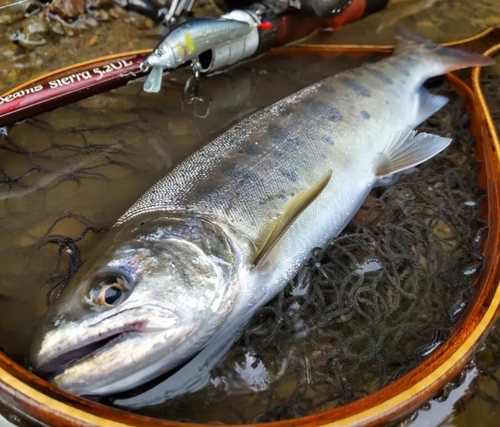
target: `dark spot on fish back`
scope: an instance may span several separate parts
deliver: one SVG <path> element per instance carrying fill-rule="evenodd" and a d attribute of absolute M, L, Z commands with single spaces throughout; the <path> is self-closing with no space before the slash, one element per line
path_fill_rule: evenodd
<path fill-rule="evenodd" d="M 281 106 L 278 113 L 281 116 L 286 116 L 290 115 L 293 111 L 292 107 L 288 105 L 283 105 L 285 106 Z"/>
<path fill-rule="evenodd" d="M 263 152 L 262 151 L 260 145 L 257 143 L 249 141 L 248 143 L 243 146 L 243 150 L 240 150 L 240 151 L 252 156 L 259 155 Z"/>
<path fill-rule="evenodd" d="M 393 80 L 385 73 L 384 72 L 374 68 L 367 68 L 367 72 L 374 77 L 383 82 L 390 85 L 393 85 Z"/>
<path fill-rule="evenodd" d="M 323 135 L 322 137 L 322 141 L 327 144 L 330 145 L 334 145 L 334 141 L 332 137 L 328 135 Z"/>
<path fill-rule="evenodd" d="M 233 159 L 225 158 L 220 165 L 220 173 L 230 182 L 234 185 L 238 192 L 242 188 L 254 188 L 262 185 L 262 177 L 247 163 L 242 163 L 238 162 Z M 201 181 L 190 190 L 191 194 L 198 198 L 207 199 L 217 198 L 221 187 L 220 182 L 212 177 L 207 177 Z M 236 199 L 231 197 L 225 197 L 223 201 L 217 201 L 217 203 L 223 203 L 222 209 L 229 209 L 233 206 Z"/>
<path fill-rule="evenodd" d="M 327 94 L 332 94 L 336 92 L 334 88 L 331 85 L 324 82 L 319 86 L 320 91 L 321 91 Z"/>
<path fill-rule="evenodd" d="M 251 183 L 252 182 L 256 182 L 260 179 L 259 175 L 250 169 L 247 164 L 239 163 L 228 162 L 222 165 L 223 170 L 226 176 L 230 177 L 235 181 Z"/>
<path fill-rule="evenodd" d="M 363 110 L 361 112 L 361 116 L 365 119 L 369 119 L 371 116 L 370 115 L 367 111 Z"/>
<path fill-rule="evenodd" d="M 360 95 L 364 97 L 371 97 L 372 95 L 371 91 L 365 86 L 347 77 L 340 77 L 338 80 L 345 86 L 359 95 Z"/>
<path fill-rule="evenodd" d="M 289 146 L 300 147 L 301 143 L 299 139 L 288 131 L 288 130 L 282 127 L 272 123 L 268 125 L 267 130 L 268 135 L 272 142 L 279 142 L 285 145 Z"/>
<path fill-rule="evenodd" d="M 342 120 L 342 116 L 339 110 L 335 107 L 330 105 L 323 101 L 310 97 L 304 99 L 304 103 L 306 103 L 311 110 L 313 114 L 319 117 L 323 117 L 331 121 L 336 122 Z"/>
<path fill-rule="evenodd" d="M 415 60 L 420 60 L 425 56 L 423 52 L 419 50 L 412 50 L 410 54 L 409 55 L 410 59 Z"/>
<path fill-rule="evenodd" d="M 283 176 L 284 176 L 292 182 L 297 182 L 298 180 L 298 176 L 296 172 L 292 170 L 282 170 L 281 172 Z"/>
<path fill-rule="evenodd" d="M 410 76 L 410 74 L 407 68 L 406 69 L 406 64 L 403 64 L 401 60 L 397 59 L 399 60 L 394 60 L 390 62 L 390 65 L 397 71 L 407 76 Z"/>

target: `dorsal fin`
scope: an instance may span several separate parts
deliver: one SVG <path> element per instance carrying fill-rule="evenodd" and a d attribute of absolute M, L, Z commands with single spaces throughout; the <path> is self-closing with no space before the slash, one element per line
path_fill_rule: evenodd
<path fill-rule="evenodd" d="M 326 174 L 315 184 L 310 188 L 301 192 L 290 201 L 283 212 L 277 220 L 272 232 L 262 247 L 258 252 L 252 264 L 255 268 L 262 265 L 270 258 L 270 254 L 276 251 L 278 243 L 283 235 L 301 214 L 321 193 L 330 181 L 332 172 L 331 170 Z"/>

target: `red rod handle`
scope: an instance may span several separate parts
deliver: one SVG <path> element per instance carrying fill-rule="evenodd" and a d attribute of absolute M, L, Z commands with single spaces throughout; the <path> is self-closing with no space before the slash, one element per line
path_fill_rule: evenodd
<path fill-rule="evenodd" d="M 148 50 L 107 57 L 82 63 L 47 74 L 13 89 L 0 97 L 0 126 L 5 126 L 32 117 L 37 114 L 49 111 L 59 107 L 124 85 L 130 81 L 144 76 L 148 74 L 141 70 L 140 66 L 149 52 Z"/>

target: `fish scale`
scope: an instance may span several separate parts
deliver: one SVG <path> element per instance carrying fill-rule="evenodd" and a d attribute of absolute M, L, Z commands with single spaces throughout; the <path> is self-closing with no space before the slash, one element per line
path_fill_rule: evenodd
<path fill-rule="evenodd" d="M 337 206 L 339 200 L 351 199 L 350 194 L 343 195 L 346 189 L 356 200 L 363 199 L 371 187 L 372 182 L 354 188 L 346 185 L 341 176 L 348 176 L 350 169 L 357 170 L 356 163 L 362 161 L 360 152 L 373 159 L 378 148 L 365 135 L 377 135 L 388 138 L 398 129 L 403 129 L 409 121 L 404 114 L 405 106 L 412 102 L 414 88 L 405 84 L 409 78 L 405 76 L 393 76 L 394 85 L 385 84 L 365 70 L 349 71 L 326 79 L 272 105 L 243 121 L 236 127 L 221 135 L 176 168 L 147 192 L 119 219 L 118 224 L 123 223 L 137 215 L 147 212 L 166 211 L 181 213 L 193 212 L 225 222 L 244 232 L 258 247 L 266 237 L 267 229 L 261 226 L 269 223 L 270 217 L 281 213 L 294 195 L 310 187 L 333 167 L 335 172 L 328 191 L 337 195 L 323 207 L 338 214 L 332 215 L 331 221 L 337 224 L 335 228 L 342 229 L 345 225 L 344 208 Z M 248 175 L 249 179 L 241 181 L 227 169 L 231 161 L 242 165 L 239 173 Z M 390 112 L 379 108 L 387 98 L 395 98 L 398 93 L 398 102 L 390 105 Z M 297 174 L 297 182 L 291 182 L 279 170 L 288 170 Z M 378 63 L 380 75 L 389 76 L 390 64 Z M 349 82 L 361 77 L 366 83 L 353 87 Z M 399 112 L 388 128 L 386 116 Z M 186 188 L 185 182 L 199 182 L 201 187 Z M 324 136 L 333 138 L 334 144 L 324 142 Z M 362 119 L 363 110 L 370 115 L 370 120 Z M 368 86 L 373 87 L 370 98 L 366 96 Z M 357 147 L 349 147 L 354 139 L 358 141 Z M 368 162 L 363 166 L 366 170 L 372 165 Z M 301 221 L 305 223 L 309 220 L 304 217 Z M 247 154 L 249 146 L 254 150 Z M 407 61 L 404 57 L 397 61 Z"/>
<path fill-rule="evenodd" d="M 401 30 L 398 48 L 392 57 L 322 80 L 258 112 L 237 124 L 185 160 L 139 198 L 111 229 L 50 309 L 38 332 L 30 354 L 31 367 L 50 376 L 53 383 L 75 394 L 105 395 L 127 390 L 140 385 L 191 360 L 157 387 L 149 401 L 143 395 L 142 404 L 154 404 L 182 393 L 198 390 L 209 381 L 210 370 L 224 354 L 255 310 L 275 296 L 295 275 L 314 247 L 322 246 L 346 226 L 377 181 L 424 162 L 447 147 L 451 139 L 425 133 L 419 134 L 411 130 L 445 105 L 446 98 L 428 93 L 421 85 L 427 78 L 465 67 L 491 65 L 493 61 L 483 55 L 440 47 L 420 37 Z"/>

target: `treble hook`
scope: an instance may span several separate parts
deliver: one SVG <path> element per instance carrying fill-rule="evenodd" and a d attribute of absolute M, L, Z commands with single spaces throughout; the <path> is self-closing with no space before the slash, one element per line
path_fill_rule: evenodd
<path fill-rule="evenodd" d="M 195 74 L 190 76 L 185 85 L 182 98 L 183 104 L 192 105 L 193 107 L 193 115 L 200 118 L 204 118 L 208 117 L 210 111 L 210 107 L 212 100 L 209 95 L 208 99 L 200 94 L 200 84 L 199 75 L 198 78 Z M 199 112 L 197 107 L 204 104 L 203 109 Z"/>

